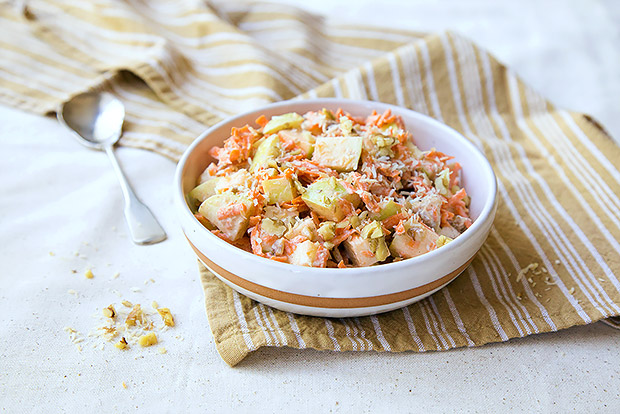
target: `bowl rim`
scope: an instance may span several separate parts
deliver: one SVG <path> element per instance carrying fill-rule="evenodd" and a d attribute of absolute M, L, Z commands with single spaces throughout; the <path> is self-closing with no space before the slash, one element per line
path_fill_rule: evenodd
<path fill-rule="evenodd" d="M 478 230 L 483 228 L 485 222 L 493 218 L 494 208 L 497 201 L 498 188 L 496 176 L 486 156 L 470 141 L 462 134 L 451 127 L 429 116 L 408 108 L 377 101 L 349 99 L 345 98 L 312 98 L 310 99 L 298 99 L 282 101 L 261 106 L 227 118 L 208 128 L 195 139 L 184 152 L 177 165 L 173 182 L 174 190 L 174 196 L 180 209 L 179 214 L 191 219 L 194 223 L 205 230 L 206 237 L 223 248 L 234 249 L 236 253 L 249 260 L 256 260 L 260 263 L 267 264 L 283 271 L 303 270 L 306 275 L 313 274 L 321 277 L 347 273 L 380 273 L 407 268 L 426 261 L 431 261 L 437 257 L 457 250 L 471 239 Z M 426 122 L 439 129 L 456 137 L 470 151 L 478 158 L 490 189 L 480 214 L 469 228 L 453 241 L 435 250 L 409 259 L 365 267 L 335 268 L 322 268 L 298 266 L 287 263 L 283 263 L 268 259 L 243 250 L 224 241 L 205 228 L 195 217 L 187 204 L 186 197 L 183 191 L 183 171 L 188 160 L 196 147 L 211 133 L 225 124 L 232 123 L 253 113 L 259 113 L 266 110 L 289 107 L 296 104 L 303 105 L 341 105 L 343 110 L 347 110 L 346 105 L 362 105 L 378 111 L 388 109 L 399 112 L 409 112 L 410 116 Z"/>

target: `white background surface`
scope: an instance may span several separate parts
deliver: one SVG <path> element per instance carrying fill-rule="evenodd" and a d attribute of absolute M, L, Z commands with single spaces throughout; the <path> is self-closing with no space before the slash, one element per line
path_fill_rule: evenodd
<path fill-rule="evenodd" d="M 620 412 L 620 332 L 599 324 L 477 348 L 422 354 L 337 353 L 264 348 L 231 369 L 217 355 L 207 323 L 195 259 L 177 227 L 172 206 L 171 187 L 174 163 L 150 152 L 121 148 L 117 153 L 139 196 L 152 208 L 170 236 L 164 243 L 147 247 L 133 246 L 127 236 L 122 216 L 122 198 L 116 179 L 105 155 L 82 148 L 55 121 L 0 106 L 0 352 L 0 407 L 8 412 L 121 411 L 152 408 L 150 412 L 382 412 Z M 425 31 L 454 29 L 472 38 L 512 67 L 523 78 L 558 105 L 594 114 L 616 138 L 620 136 L 620 2 L 613 1 L 425 2 L 312 1 L 304 7 L 354 23 L 365 22 Z M 178 326 L 160 337 L 168 353 L 160 356 L 155 349 L 120 351 L 108 346 L 105 350 L 93 349 L 89 341 L 79 353 L 62 328 L 70 325 L 85 334 L 97 324 L 90 315 L 120 298 L 113 291 L 132 301 L 149 305 L 153 299 L 173 310 Z M 87 281 L 82 273 L 91 266 L 96 278 Z M 77 296 L 66 293 L 70 288 L 78 292 Z M 143 284 L 151 277 L 156 283 Z"/>

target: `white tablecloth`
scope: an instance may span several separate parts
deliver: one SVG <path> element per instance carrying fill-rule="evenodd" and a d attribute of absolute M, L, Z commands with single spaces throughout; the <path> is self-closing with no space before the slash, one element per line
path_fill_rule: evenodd
<path fill-rule="evenodd" d="M 420 354 L 337 353 L 262 348 L 234 369 L 229 367 L 217 356 L 205 314 L 196 261 L 176 224 L 171 193 L 174 163 L 148 151 L 120 148 L 117 155 L 140 197 L 150 206 L 168 232 L 168 241 L 152 246 L 134 246 L 128 238 L 122 215 L 122 198 L 116 179 L 104 154 L 82 148 L 54 119 L 35 116 L 0 106 L 0 316 L 0 407 L 8 412 L 56 412 L 80 409 L 90 412 L 146 410 L 153 412 L 332 412 L 501 412 L 509 410 L 535 412 L 620 412 L 620 333 L 601 323 L 479 348 Z M 305 5 L 309 10 L 354 23 L 366 22 L 423 31 L 456 29 L 490 50 L 557 105 L 593 114 L 616 136 L 620 138 L 620 48 L 620 3 L 614 1 L 522 2 L 462 1 L 433 2 L 320 0 Z M 63 328 L 69 326 L 86 335 L 98 322 L 91 316 L 112 302 L 120 302 L 119 294 L 132 302 L 150 304 L 153 299 L 173 310 L 178 326 L 159 335 L 168 352 L 160 355 L 156 347 L 122 352 L 108 345 L 104 350 L 92 348 L 93 338 L 85 342 L 80 353 Z M 96 277 L 89 280 L 83 274 L 90 267 Z"/>

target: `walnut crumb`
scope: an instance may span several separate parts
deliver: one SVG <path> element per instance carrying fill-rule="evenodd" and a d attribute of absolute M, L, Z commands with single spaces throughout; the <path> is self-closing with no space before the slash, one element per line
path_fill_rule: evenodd
<path fill-rule="evenodd" d="M 165 354 L 167 353 L 167 349 L 164 347 L 160 347 L 158 350 L 159 354 Z"/>
<path fill-rule="evenodd" d="M 143 312 L 142 312 L 140 304 L 136 304 L 128 315 L 125 322 L 127 326 L 136 326 L 138 322 L 141 323 L 143 322 Z"/>
<path fill-rule="evenodd" d="M 114 319 L 116 315 L 116 312 L 113 306 L 114 305 L 109 305 L 109 306 L 103 309 L 103 315 L 108 318 Z"/>
<path fill-rule="evenodd" d="M 125 338 L 126 337 L 122 337 L 120 341 L 114 345 L 117 348 L 123 350 L 128 348 L 128 344 Z"/>
<path fill-rule="evenodd" d="M 157 310 L 159 308 L 159 304 L 155 301 L 152 301 L 152 305 L 151 303 L 152 308 Z"/>
<path fill-rule="evenodd" d="M 130 302 L 126 300 L 124 300 L 120 303 L 126 307 L 132 308 L 133 306 L 134 305 Z"/>
<path fill-rule="evenodd" d="M 158 313 L 160 314 L 164 322 L 164 324 L 171 327 L 175 325 L 173 317 L 169 309 L 170 308 L 157 308 Z"/>
<path fill-rule="evenodd" d="M 148 347 L 158 343 L 157 338 L 157 337 L 154 332 L 150 332 L 150 333 L 143 335 L 139 338 L 138 343 L 143 347 Z"/>
<path fill-rule="evenodd" d="M 94 275 L 91 269 L 89 269 L 85 272 L 84 276 L 88 279 L 93 279 L 94 277 Z"/>
<path fill-rule="evenodd" d="M 539 264 L 537 262 L 533 262 L 528 265 L 524 268 L 521 269 L 518 273 L 516 278 L 516 282 L 519 282 L 530 270 L 534 271 L 538 268 Z"/>

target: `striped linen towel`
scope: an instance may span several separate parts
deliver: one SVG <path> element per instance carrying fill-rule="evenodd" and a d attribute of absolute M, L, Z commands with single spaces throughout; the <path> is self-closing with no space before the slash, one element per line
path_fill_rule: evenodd
<path fill-rule="evenodd" d="M 174 160 L 205 127 L 236 113 L 270 102 L 299 97 L 344 97 L 382 101 L 407 107 L 434 117 L 461 132 L 488 156 L 498 177 L 500 202 L 496 220 L 489 238 L 469 268 L 449 286 L 419 303 L 382 315 L 347 319 L 330 319 L 300 316 L 278 311 L 237 294 L 201 268 L 207 313 L 217 348 L 225 361 L 233 366 L 260 346 L 283 346 L 329 350 L 426 351 L 478 345 L 585 324 L 620 314 L 620 173 L 616 167 L 620 149 L 591 117 L 558 109 L 519 80 L 514 73 L 467 39 L 452 33 L 426 35 L 381 28 L 337 26 L 290 6 L 244 2 L 89 1 L 34 0 L 0 5 L 0 102 L 42 114 L 51 112 L 72 95 L 90 89 L 104 89 L 116 94 L 127 107 L 127 120 L 121 145 L 151 149 Z"/>

